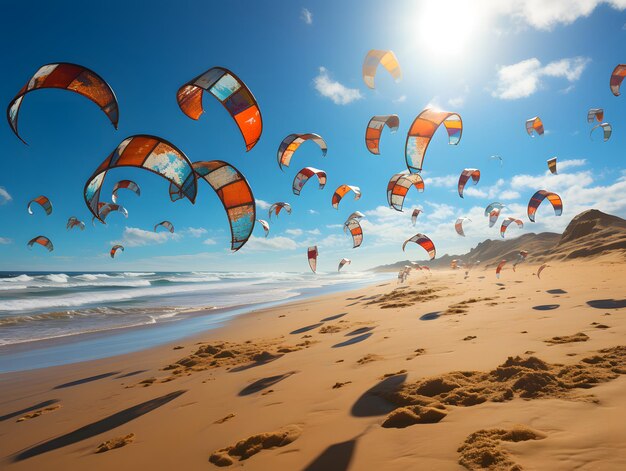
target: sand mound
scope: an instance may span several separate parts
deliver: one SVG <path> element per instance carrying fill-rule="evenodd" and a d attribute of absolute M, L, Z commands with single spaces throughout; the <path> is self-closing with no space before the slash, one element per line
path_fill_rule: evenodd
<path fill-rule="evenodd" d="M 459 459 L 459 464 L 470 470 L 517 471 L 523 469 L 511 460 L 511 455 L 504 449 L 500 446 L 502 441 L 515 442 L 544 439 L 545 435 L 522 426 L 519 426 L 511 430 L 498 429 L 482 430 L 473 433 L 467 438 L 462 446 L 457 450 L 461 455 Z"/>
<path fill-rule="evenodd" d="M 61 408 L 61 404 L 57 404 L 41 409 L 37 410 L 31 413 L 25 415 L 17 419 L 16 422 L 21 422 L 35 418 L 47 413 L 52 412 Z"/>
<path fill-rule="evenodd" d="M 547 363 L 535 357 L 509 357 L 503 364 L 489 372 L 465 371 L 452 372 L 440 376 L 423 379 L 413 383 L 401 383 L 388 388 L 377 389 L 371 393 L 384 399 L 419 416 L 412 406 L 428 407 L 444 410 L 446 405 L 469 407 L 489 401 L 494 402 L 510 401 L 516 397 L 528 399 L 543 398 L 566 398 L 572 400 L 588 400 L 589 396 L 581 396 L 578 390 L 591 388 L 598 384 L 612 380 L 622 374 L 626 374 L 626 345 L 600 350 L 597 355 L 582 359 L 579 363 L 567 366 Z M 395 417 L 393 412 L 387 417 L 387 421 L 405 423 L 411 420 L 411 415 L 405 410 L 398 413 L 401 417 Z M 426 423 L 420 420 L 412 423 Z"/>
<path fill-rule="evenodd" d="M 545 343 L 552 344 L 559 344 L 579 342 L 584 342 L 589 340 L 589 336 L 580 332 L 575 334 L 567 336 L 556 336 L 550 339 L 544 340 Z"/>
<path fill-rule="evenodd" d="M 597 210 L 588 210 L 574 217 L 565 230 L 554 252 L 564 258 L 568 259 L 591 256 L 614 250 L 626 250 L 626 220 L 615 216 L 609 215 Z"/>
<path fill-rule="evenodd" d="M 113 439 L 100 443 L 96 449 L 96 453 L 101 453 L 109 451 L 114 449 L 123 447 L 130 443 L 134 441 L 135 436 L 133 432 L 123 437 L 117 437 Z"/>
<path fill-rule="evenodd" d="M 300 435 L 302 431 L 300 427 L 293 425 L 289 425 L 276 431 L 263 433 L 251 436 L 244 440 L 239 441 L 234 445 L 216 451 L 211 454 L 209 461 L 218 466 L 228 466 L 233 464 L 237 458 L 241 461 L 245 460 L 265 449 L 285 446 L 296 440 Z"/>
<path fill-rule="evenodd" d="M 376 298 L 368 302 L 367 304 L 379 304 L 381 309 L 392 308 L 399 308 L 411 306 L 417 303 L 429 301 L 437 298 L 440 296 L 433 294 L 441 290 L 441 288 L 428 288 L 420 290 L 413 290 L 407 291 L 404 287 L 394 289 L 394 290 L 389 293 L 377 296 Z"/>
<path fill-rule="evenodd" d="M 382 426 L 386 428 L 404 428 L 411 425 L 423 423 L 436 423 L 442 420 L 447 414 L 445 410 L 432 407 L 424 407 L 416 405 L 396 409 L 388 415 Z"/>

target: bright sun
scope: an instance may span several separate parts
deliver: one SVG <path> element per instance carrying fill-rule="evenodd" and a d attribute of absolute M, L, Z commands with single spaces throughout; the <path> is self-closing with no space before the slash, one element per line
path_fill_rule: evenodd
<path fill-rule="evenodd" d="M 419 42 L 419 49 L 436 59 L 446 60 L 462 56 L 471 44 L 472 39 L 482 23 L 480 13 L 477 9 L 478 4 L 468 0 L 427 0 L 420 3 L 420 7 L 417 13 L 415 32 Z"/>

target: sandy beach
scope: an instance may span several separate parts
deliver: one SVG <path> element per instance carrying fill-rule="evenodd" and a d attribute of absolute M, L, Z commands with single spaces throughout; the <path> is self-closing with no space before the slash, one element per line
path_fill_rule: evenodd
<path fill-rule="evenodd" d="M 539 280 L 534 274 L 539 265 L 521 264 L 515 272 L 507 268 L 497 280 L 492 267 L 473 269 L 465 280 L 463 270 L 433 270 L 432 276 L 414 271 L 404 286 L 391 281 L 358 290 L 297 302 L 241 316 L 222 328 L 177 343 L 121 356 L 1 376 L 0 426 L 3 470 L 68 469 L 207 469 L 244 466 L 248 469 L 358 470 L 371 469 L 488 469 L 617 470 L 626 467 L 624 412 L 626 408 L 626 304 L 623 281 L 626 274 L 622 256 L 615 253 L 591 260 L 550 263 Z"/>

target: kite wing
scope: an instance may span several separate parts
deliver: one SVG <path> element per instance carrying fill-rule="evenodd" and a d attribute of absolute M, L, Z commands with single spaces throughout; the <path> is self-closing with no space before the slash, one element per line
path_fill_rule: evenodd
<path fill-rule="evenodd" d="M 503 204 L 499 202 L 494 202 L 492 203 L 491 203 L 485 208 L 484 215 L 487 216 L 491 213 L 492 210 L 496 208 L 501 209 L 504 207 L 504 204 Z"/>
<path fill-rule="evenodd" d="M 44 247 L 51 253 L 54 249 L 52 242 L 47 237 L 40 235 L 30 240 L 27 245 L 31 247 L 36 243 L 43 246 Z"/>
<path fill-rule="evenodd" d="M 500 273 L 502 269 L 507 262 L 507 260 L 501 260 L 498 265 L 496 269 L 496 277 L 498 278 L 500 277 Z"/>
<path fill-rule="evenodd" d="M 590 137 L 594 136 L 593 135 L 594 130 L 600 127 L 603 131 L 603 139 L 605 143 L 611 136 L 612 132 L 612 126 L 608 123 L 604 122 L 593 127 L 590 133 Z"/>
<path fill-rule="evenodd" d="M 457 233 L 461 236 L 465 237 L 465 236 L 462 224 L 466 220 L 471 222 L 471 219 L 470 219 L 466 217 L 461 217 L 456 220 L 455 225 L 455 229 Z"/>
<path fill-rule="evenodd" d="M 35 90 L 49 88 L 68 90 L 82 95 L 98 105 L 107 116 L 117 130 L 119 117 L 118 104 L 114 93 L 110 86 L 96 73 L 82 66 L 69 63 L 52 63 L 40 67 L 37 71 L 21 89 L 9 104 L 7 111 L 7 118 L 13 131 L 19 139 L 26 144 L 26 141 L 18 134 L 18 121 L 19 111 L 25 95 Z"/>
<path fill-rule="evenodd" d="M 326 183 L 327 177 L 326 172 L 312 167 L 306 167 L 301 170 L 298 173 L 295 177 L 293 183 L 292 187 L 294 195 L 299 195 L 302 189 L 308 180 L 311 176 L 316 175 L 318 179 L 319 183 L 319 190 L 323 189 Z"/>
<path fill-rule="evenodd" d="M 541 273 L 545 268 L 549 266 L 550 265 L 544 264 L 542 264 L 539 268 L 537 272 L 538 279 L 539 278 L 540 278 Z"/>
<path fill-rule="evenodd" d="M 264 230 L 265 236 L 267 238 L 269 233 L 270 227 L 267 221 L 261 219 L 257 219 L 257 222 L 262 226 Z"/>
<path fill-rule="evenodd" d="M 593 108 L 588 111 L 587 118 L 588 123 L 601 122 L 603 121 L 604 114 L 604 110 L 600 108 Z"/>
<path fill-rule="evenodd" d="M 335 191 L 332 197 L 332 206 L 336 209 L 338 209 L 338 206 L 343 197 L 350 191 L 353 191 L 355 195 L 354 199 L 357 200 L 361 198 L 361 192 L 359 187 L 344 184 L 339 186 Z"/>
<path fill-rule="evenodd" d="M 556 216 L 561 216 L 563 209 L 563 205 L 560 196 L 555 193 L 549 192 L 545 190 L 539 190 L 532 196 L 528 204 L 527 212 L 529 219 L 533 222 L 535 222 L 535 214 L 540 204 L 547 198 L 552 205 L 554 209 Z"/>
<path fill-rule="evenodd" d="M 166 220 L 163 221 L 159 223 L 154 226 L 154 231 L 156 232 L 159 226 L 165 227 L 170 233 L 174 233 L 174 227 L 172 223 Z"/>
<path fill-rule="evenodd" d="M 311 133 L 306 133 L 304 134 L 290 134 L 282 141 L 277 152 L 277 158 L 279 167 L 282 171 L 283 166 L 289 166 L 292 157 L 295 152 L 303 142 L 310 140 L 317 144 L 320 148 L 322 152 L 322 157 L 325 157 L 327 153 L 327 145 L 323 138 L 317 134 Z"/>
<path fill-rule="evenodd" d="M 611 75 L 610 82 L 610 88 L 612 93 L 616 96 L 620 96 L 620 87 L 623 81 L 626 76 L 626 64 L 618 64 L 613 71 Z"/>
<path fill-rule="evenodd" d="M 138 185 L 134 182 L 130 180 L 121 180 L 116 183 L 113 188 L 112 193 L 112 202 L 117 204 L 117 191 L 120 189 L 127 189 L 133 192 L 138 196 L 140 196 L 140 189 Z"/>
<path fill-rule="evenodd" d="M 50 215 L 53 209 L 52 204 L 47 197 L 42 195 L 35 198 L 28 203 L 27 208 L 29 214 L 34 214 L 32 208 L 32 204 L 35 203 L 39 204 L 45 211 L 46 215 Z"/>
<path fill-rule="evenodd" d="M 419 245 L 427 251 L 431 261 L 435 258 L 436 254 L 436 250 L 434 244 L 430 238 L 423 234 L 419 233 L 404 241 L 402 248 L 404 252 L 406 246 L 409 242 L 413 242 Z"/>
<path fill-rule="evenodd" d="M 471 177 L 475 186 L 480 180 L 480 170 L 476 169 L 464 169 L 461 173 L 459 178 L 458 185 L 458 192 L 460 197 L 463 198 L 463 191 L 466 184 Z"/>
<path fill-rule="evenodd" d="M 511 223 L 515 222 L 520 229 L 523 228 L 523 223 L 520 219 L 512 218 L 514 217 L 509 217 L 504 220 L 503 221 L 500 230 L 501 237 L 503 238 L 505 237 L 505 233 L 508 227 Z"/>
<path fill-rule="evenodd" d="M 244 139 L 247 151 L 251 150 L 259 140 L 262 132 L 263 124 L 260 109 L 256 100 L 252 93 L 242 80 L 229 70 L 221 67 L 215 67 L 208 70 L 194 79 L 180 87 L 177 93 L 177 99 L 180 109 L 190 118 L 198 120 L 203 112 L 202 100 L 203 92 L 208 91 L 224 106 L 236 123 Z"/>
<path fill-rule="evenodd" d="M 416 224 L 417 219 L 418 215 L 423 211 L 420 209 L 414 209 L 411 217 L 412 225 L 415 226 Z"/>
<path fill-rule="evenodd" d="M 405 147 L 405 158 L 408 170 L 412 173 L 419 173 L 422 169 L 426 151 L 433 135 L 443 122 L 448 134 L 450 145 L 457 145 L 461 139 L 463 126 L 461 116 L 456 113 L 444 111 L 439 111 L 431 109 L 425 109 L 414 120 L 408 132 Z"/>
<path fill-rule="evenodd" d="M 308 248 L 307 252 L 308 262 L 311 269 L 315 274 L 316 272 L 317 260 L 318 255 L 318 251 L 317 246 L 313 246 Z"/>
<path fill-rule="evenodd" d="M 69 230 L 74 228 L 75 227 L 79 227 L 80 229 L 81 230 L 85 230 L 85 223 L 72 216 L 68 220 L 66 225 L 66 229 Z"/>
<path fill-rule="evenodd" d="M 120 167 L 133 167 L 147 170 L 161 176 L 170 182 L 170 195 L 172 195 L 172 187 L 176 187 L 181 197 L 186 197 L 193 203 L 195 202 L 197 187 L 196 177 L 191 163 L 185 154 L 171 143 L 155 136 L 143 135 L 136 135 L 127 138 L 104 160 L 85 184 L 84 193 L 85 202 L 94 216 L 102 221 L 98 209 L 101 190 L 106 174 L 110 169 Z"/>
<path fill-rule="evenodd" d="M 411 174 L 406 171 L 393 175 L 390 180 L 387 187 L 387 194 L 388 204 L 394 209 L 398 211 L 402 211 L 403 205 L 406 195 L 411 187 L 415 186 L 418 192 L 424 192 L 424 181 L 420 174 Z"/>
<path fill-rule="evenodd" d="M 282 202 L 278 202 L 271 205 L 268 211 L 270 220 L 273 213 L 277 216 L 278 216 L 281 211 L 281 210 L 285 209 L 285 212 L 286 210 L 288 214 L 291 214 L 292 209 L 289 203 Z"/>
<path fill-rule="evenodd" d="M 399 125 L 399 117 L 396 115 L 384 115 L 380 116 L 375 116 L 370 119 L 366 129 L 365 140 L 367 149 L 373 154 L 378 155 L 380 154 L 379 143 L 384 126 L 387 125 L 391 133 L 395 133 L 398 129 Z"/>
<path fill-rule="evenodd" d="M 549 169 L 552 174 L 557 174 L 557 157 L 550 158 L 552 159 L 547 160 L 547 164 Z"/>
<path fill-rule="evenodd" d="M 526 129 L 529 136 L 534 137 L 534 132 L 538 135 L 544 135 L 544 127 L 542 122 L 539 117 L 534 117 L 526 120 Z"/>
<path fill-rule="evenodd" d="M 118 250 L 124 251 L 124 247 L 121 245 L 115 245 L 111 248 L 110 253 L 110 257 L 113 258 L 114 258 Z"/>
<path fill-rule="evenodd" d="M 362 71 L 363 79 L 366 85 L 371 89 L 375 89 L 374 79 L 379 64 L 381 64 L 392 76 L 397 83 L 402 79 L 402 74 L 399 63 L 395 55 L 392 51 L 376 50 L 370 50 L 365 57 Z"/>
<path fill-rule="evenodd" d="M 357 248 L 361 245 L 363 238 L 363 233 L 361 225 L 357 219 L 352 219 L 347 221 L 343 229 L 349 231 L 352 237 L 353 241 L 353 248 Z"/>
<path fill-rule="evenodd" d="M 231 231 L 231 250 L 238 251 L 248 240 L 252 233 L 256 218 L 255 200 L 250 186 L 246 179 L 241 172 L 226 162 L 218 160 L 193 162 L 194 171 L 198 177 L 203 179 L 213 188 L 220 200 L 227 214 Z"/>
<path fill-rule="evenodd" d="M 339 261 L 338 269 L 338 273 L 342 269 L 344 265 L 348 265 L 351 264 L 351 260 L 346 258 L 342 258 L 340 262 Z"/>

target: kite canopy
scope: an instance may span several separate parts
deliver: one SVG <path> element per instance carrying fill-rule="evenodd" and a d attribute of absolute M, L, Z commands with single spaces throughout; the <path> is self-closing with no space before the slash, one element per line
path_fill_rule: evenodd
<path fill-rule="evenodd" d="M 494 208 L 497 208 L 502 209 L 504 206 L 505 205 L 499 202 L 492 202 L 485 208 L 484 215 L 487 216 L 489 215 Z"/>
<path fill-rule="evenodd" d="M 147 170 L 161 176 L 170 182 L 170 194 L 174 200 L 173 194 L 179 196 L 175 199 L 186 197 L 193 203 L 195 202 L 197 187 L 196 177 L 190 161 L 183 152 L 167 141 L 158 137 L 147 135 L 136 135 L 127 138 L 104 160 L 85 184 L 84 193 L 85 202 L 95 217 L 103 221 L 98 212 L 99 202 L 102 185 L 108 171 L 113 168 L 122 167 L 133 167 Z"/>
<path fill-rule="evenodd" d="M 420 174 L 411 174 L 407 171 L 403 171 L 403 172 L 393 175 L 388 183 L 387 190 L 387 197 L 389 206 L 398 211 L 403 211 L 403 205 L 406 195 L 411 187 L 414 185 L 418 192 L 424 192 L 424 181 Z"/>
<path fill-rule="evenodd" d="M 599 123 L 603 121 L 604 114 L 604 110 L 601 108 L 592 108 L 588 111 L 587 118 L 588 123 L 594 123 L 595 121 L 599 122 Z"/>
<path fill-rule="evenodd" d="M 379 64 L 381 64 L 392 76 L 397 83 L 402 79 L 402 74 L 399 63 L 395 55 L 392 51 L 376 50 L 370 50 L 365 57 L 362 71 L 363 79 L 366 85 L 371 89 L 375 89 L 374 79 Z"/>
<path fill-rule="evenodd" d="M 546 264 L 542 264 L 538 269 L 537 274 L 538 278 L 540 278 L 541 272 L 546 268 L 550 266 Z"/>
<path fill-rule="evenodd" d="M 496 207 L 489 212 L 489 227 L 493 227 L 497 221 L 499 217 L 502 208 Z"/>
<path fill-rule="evenodd" d="M 19 111 L 25 95 L 35 90 L 48 88 L 68 90 L 84 96 L 97 104 L 108 117 L 112 124 L 117 130 L 119 117 L 118 103 L 112 89 L 99 75 L 83 66 L 69 63 L 54 63 L 41 66 L 11 101 L 7 109 L 7 118 L 13 131 L 20 140 L 26 144 L 26 141 L 18 134 L 18 121 Z"/>
<path fill-rule="evenodd" d="M 417 218 L 420 213 L 423 212 L 421 209 L 417 209 L 417 208 L 413 210 L 411 218 L 412 224 L 414 227 L 416 224 Z"/>
<path fill-rule="evenodd" d="M 32 247 L 35 243 L 40 245 L 44 247 L 51 253 L 54 249 L 52 242 L 47 237 L 40 235 L 30 240 L 27 244 L 28 246 L 32 248 Z"/>
<path fill-rule="evenodd" d="M 557 157 L 550 158 L 552 159 L 547 160 L 547 164 L 549 169 L 552 174 L 557 174 Z"/>
<path fill-rule="evenodd" d="M 391 133 L 395 133 L 398 129 L 399 125 L 399 117 L 396 115 L 382 115 L 380 116 L 373 116 L 369 122 L 366 129 L 365 140 L 367 149 L 373 154 L 378 155 L 380 154 L 379 143 L 382 132 L 385 125 L 389 128 Z"/>
<path fill-rule="evenodd" d="M 301 170 L 298 173 L 294 178 L 292 187 L 294 195 L 299 195 L 303 187 L 311 176 L 315 175 L 318 177 L 319 185 L 319 190 L 323 189 L 326 183 L 327 177 L 326 172 L 312 167 L 306 167 Z"/>
<path fill-rule="evenodd" d="M 35 198 L 28 203 L 27 208 L 29 214 L 33 215 L 32 204 L 35 203 L 39 204 L 45 211 L 46 215 L 50 215 L 53 210 L 52 204 L 47 197 L 42 195 Z"/>
<path fill-rule="evenodd" d="M 243 174 L 226 162 L 218 160 L 209 161 L 193 162 L 193 168 L 197 176 L 205 180 L 217 194 L 227 214 L 231 231 L 231 250 L 237 251 L 248 241 L 254 228 L 256 217 L 256 211 L 255 200 L 250 186 Z"/>
<path fill-rule="evenodd" d="M 115 245 L 111 248 L 110 253 L 111 258 L 114 258 L 118 250 L 124 251 L 124 247 L 121 245 Z"/>
<path fill-rule="evenodd" d="M 203 91 L 208 91 L 220 101 L 235 121 L 244 139 L 247 151 L 251 150 L 259 140 L 261 135 L 263 126 L 261 113 L 255 98 L 244 82 L 229 70 L 221 67 L 213 67 L 178 89 L 177 100 L 180 109 L 189 117 L 197 121 L 204 111 L 202 103 Z"/>
<path fill-rule="evenodd" d="M 472 220 L 466 217 L 461 217 L 456 220 L 455 225 L 455 229 L 457 233 L 461 236 L 465 237 L 464 231 L 462 225 L 464 221 L 470 221 Z"/>
<path fill-rule="evenodd" d="M 277 152 L 277 158 L 279 167 L 282 171 L 284 166 L 288 167 L 291 159 L 295 152 L 303 142 L 310 140 L 317 144 L 320 148 L 322 152 L 322 157 L 325 157 L 327 153 L 327 145 L 323 138 L 317 134 L 311 133 L 306 133 L 304 134 L 290 134 L 282 141 Z"/>
<path fill-rule="evenodd" d="M 351 213 L 349 217 L 346 220 L 344 224 L 344 225 L 348 223 L 348 221 L 352 219 L 356 219 L 358 220 L 365 217 L 365 215 L 359 211 L 354 211 L 356 212 Z"/>
<path fill-rule="evenodd" d="M 439 111 L 427 108 L 418 115 L 413 122 L 408 132 L 405 147 L 405 158 L 408 170 L 412 173 L 416 173 L 422 171 L 426 151 L 433 136 L 443 122 L 449 137 L 449 145 L 457 145 L 461 139 L 463 126 L 461 117 L 458 113 L 443 111 Z"/>
<path fill-rule="evenodd" d="M 535 214 L 540 204 L 547 198 L 552 205 L 554 209 L 556 216 L 561 216 L 563 209 L 563 205 L 560 196 L 555 193 L 549 192 L 545 190 L 539 190 L 532 196 L 528 204 L 527 210 L 529 219 L 533 222 L 535 222 Z"/>
<path fill-rule="evenodd" d="M 68 219 L 66 226 L 66 229 L 69 230 L 73 229 L 74 227 L 78 227 L 81 229 L 79 230 L 84 230 L 85 226 L 84 222 L 80 221 L 75 217 L 73 216 Z"/>
<path fill-rule="evenodd" d="M 270 229 L 270 227 L 267 221 L 261 219 L 257 219 L 257 220 L 264 230 L 265 236 L 267 239 Z"/>
<path fill-rule="evenodd" d="M 353 241 L 353 248 L 357 248 L 362 244 L 363 236 L 363 232 L 360 223 L 357 219 L 351 219 L 345 223 L 344 227 L 344 231 L 349 231 L 352 237 Z"/>
<path fill-rule="evenodd" d="M 460 175 L 458 183 L 458 192 L 460 197 L 463 198 L 463 191 L 466 184 L 471 177 L 475 186 L 479 182 L 481 173 L 480 174 L 480 170 L 476 169 L 469 168 L 463 170 Z"/>
<path fill-rule="evenodd" d="M 289 203 L 282 202 L 278 202 L 271 205 L 268 211 L 269 217 L 271 221 L 271 217 L 274 213 L 277 217 L 283 208 L 289 214 L 291 214 L 292 210 L 292 209 Z"/>
<path fill-rule="evenodd" d="M 409 242 L 413 242 L 419 245 L 427 251 L 431 261 L 435 258 L 436 254 L 436 250 L 434 244 L 430 238 L 423 234 L 419 233 L 408 239 L 403 243 L 402 250 L 405 251 L 405 247 Z"/>
<path fill-rule="evenodd" d="M 134 182 L 130 180 L 121 180 L 116 183 L 113 188 L 112 193 L 112 202 L 117 204 L 117 191 L 120 189 L 127 189 L 133 192 L 138 196 L 140 196 L 140 189 L 138 185 Z"/>
<path fill-rule="evenodd" d="M 308 248 L 307 252 L 308 262 L 311 269 L 315 274 L 316 272 L 317 260 L 318 255 L 318 251 L 317 246 L 313 246 Z"/>
<path fill-rule="evenodd" d="M 338 187 L 335 191 L 332 197 L 332 206 L 337 210 L 339 204 L 342 199 L 348 192 L 353 191 L 355 195 L 354 198 L 355 201 L 361 198 L 361 192 L 359 187 L 343 184 Z"/>
<path fill-rule="evenodd" d="M 616 96 L 620 96 L 620 87 L 623 81 L 626 76 L 626 64 L 618 64 L 613 71 L 611 75 L 610 82 L 610 88 L 612 93 Z"/>
<path fill-rule="evenodd" d="M 338 268 L 338 273 L 343 267 L 343 266 L 351 264 L 351 260 L 346 258 L 342 258 L 339 263 Z"/>
<path fill-rule="evenodd" d="M 496 269 L 496 277 L 498 278 L 500 277 L 500 273 L 502 269 L 507 262 L 507 260 L 501 260 L 498 265 Z"/>
<path fill-rule="evenodd" d="M 611 137 L 612 131 L 612 127 L 609 123 L 603 122 L 605 123 L 598 124 L 593 127 L 590 133 L 590 137 L 592 138 L 594 130 L 600 127 L 601 128 L 603 129 L 603 138 L 604 142 L 609 141 L 607 140 Z"/>
<path fill-rule="evenodd" d="M 124 215 L 125 218 L 128 218 L 128 211 L 124 207 L 117 204 L 101 202 L 98 203 L 98 211 L 99 217 L 93 216 L 92 223 L 95 227 L 95 220 L 98 218 L 104 225 L 107 217 L 111 212 L 119 212 Z"/>
<path fill-rule="evenodd" d="M 534 132 L 538 135 L 544 135 L 544 127 L 542 122 L 539 117 L 534 117 L 526 120 L 526 129 L 528 134 L 532 137 L 534 137 Z"/>
<path fill-rule="evenodd" d="M 156 232 L 159 226 L 165 227 L 170 233 L 174 233 L 174 227 L 172 223 L 166 220 L 163 221 L 159 223 L 154 226 L 154 231 Z"/>
<path fill-rule="evenodd" d="M 511 223 L 515 222 L 520 229 L 523 228 L 523 222 L 519 219 L 517 219 L 513 217 L 507 217 L 502 223 L 500 230 L 501 237 L 503 238 L 505 237 L 505 233 L 508 227 Z"/>

